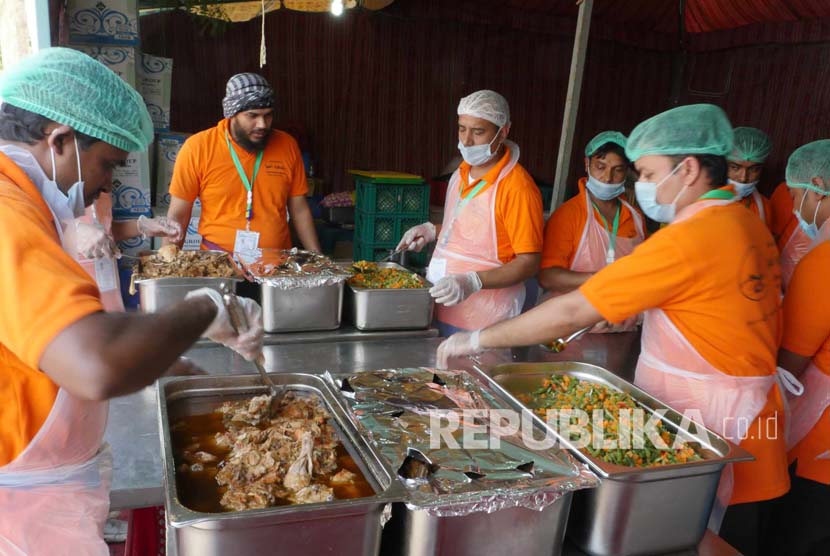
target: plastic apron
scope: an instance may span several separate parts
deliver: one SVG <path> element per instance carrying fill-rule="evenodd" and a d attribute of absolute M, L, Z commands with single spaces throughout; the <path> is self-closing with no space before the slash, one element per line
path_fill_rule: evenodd
<path fill-rule="evenodd" d="M 709 364 L 685 338 L 662 310 L 652 309 L 645 312 L 641 344 L 641 353 L 636 367 L 635 384 L 666 404 L 681 412 L 688 409 L 699 409 L 705 426 L 736 443 L 746 434 L 747 430 L 740 430 L 740 422 L 748 427 L 758 416 L 765 406 L 771 389 L 778 379 L 778 372 L 765 376 L 741 377 L 729 375 Z M 710 528 L 717 532 L 731 496 L 734 484 L 731 464 L 723 472 L 709 524 Z M 729 204 L 735 200 L 709 199 L 697 202 L 681 211 L 674 222 L 680 222 L 709 207 Z"/>
<path fill-rule="evenodd" d="M 102 258 L 91 260 L 78 257 L 77 252 L 71 253 L 76 259 L 80 265 L 97 283 L 100 293 L 102 303 L 107 311 L 116 312 L 124 312 L 124 307 L 120 289 L 117 262 L 115 258 Z M 92 225 L 96 221 L 105 227 L 108 234 L 112 234 L 112 204 L 110 195 L 101 195 L 92 206 L 87 207 L 85 215 L 79 218 L 81 222 Z"/>
<path fill-rule="evenodd" d="M 812 241 L 803 230 L 800 225 L 796 225 L 794 229 L 783 248 L 780 257 L 782 287 L 786 290 L 798 263 L 809 251 L 813 244 L 813 239 Z"/>
<path fill-rule="evenodd" d="M 586 189 L 585 194 L 587 218 L 579 244 L 571 265 L 570 270 L 577 272 L 596 272 L 620 258 L 630 254 L 634 248 L 645 240 L 645 228 L 642 218 L 636 210 L 621 197 L 617 197 L 621 204 L 618 210 L 621 212 L 623 206 L 629 210 L 634 221 L 637 234 L 634 238 L 623 238 L 618 236 L 613 229 L 610 233 L 605 226 L 601 225 L 594 216 L 590 193 Z M 625 331 L 636 330 L 638 322 L 633 320 L 629 325 L 616 327 L 615 331 Z"/>
<path fill-rule="evenodd" d="M 451 178 L 447 193 L 443 225 L 428 269 L 427 278 L 433 284 L 445 276 L 452 274 L 489 270 L 503 265 L 498 256 L 498 249 L 495 210 L 496 195 L 500 182 L 510 173 L 517 163 L 520 154 L 518 145 L 510 141 L 504 141 L 510 150 L 510 158 L 493 185 L 485 189 L 467 202 L 461 199 L 460 172 L 456 171 Z M 483 328 L 518 315 L 524 302 L 525 288 L 522 282 L 506 288 L 480 290 L 461 303 L 451 307 L 436 305 L 435 312 L 437 321 L 465 330 L 473 330 Z"/>
<path fill-rule="evenodd" d="M 102 444 L 108 413 L 108 402 L 83 401 L 60 388 L 54 404 L 44 424 L 23 452 L 7 465 L 0 467 L 0 556 L 39 556 L 43 555 L 108 556 L 110 551 L 103 539 L 103 527 L 109 511 L 109 495 L 112 472 L 112 458 L 108 446 Z M 64 235 L 56 216 L 55 222 L 61 242 Z"/>
<path fill-rule="evenodd" d="M 830 375 L 822 372 L 814 363 L 810 363 L 800 380 L 804 388 L 804 393 L 800 396 L 788 396 L 788 402 L 790 410 L 790 422 L 787 449 L 790 450 L 803 440 L 818 422 L 822 415 L 830 406 Z M 825 456 L 826 460 L 830 456 Z"/>

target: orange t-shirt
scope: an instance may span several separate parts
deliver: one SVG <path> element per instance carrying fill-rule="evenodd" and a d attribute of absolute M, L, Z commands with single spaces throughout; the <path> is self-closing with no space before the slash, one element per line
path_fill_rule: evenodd
<path fill-rule="evenodd" d="M 551 215 L 544 227 L 544 244 L 541 262 L 541 269 L 556 267 L 570 269 L 579 246 L 587 219 L 586 200 L 586 185 L 587 179 L 583 177 L 578 182 L 578 194 L 561 205 Z M 637 230 L 634 218 L 627 206 L 621 206 L 618 236 L 625 238 L 632 238 L 637 236 Z M 603 224 L 600 212 L 594 207 L 592 212 L 598 223 Z M 640 215 L 644 227 L 646 220 Z"/>
<path fill-rule="evenodd" d="M 253 173 L 256 156 L 237 145 L 228 130 L 228 120 L 224 119 L 214 127 L 196 134 L 187 139 L 178 153 L 170 186 L 171 195 L 191 203 L 198 197 L 202 205 L 198 231 L 204 239 L 228 251 L 233 250 L 237 230 L 246 230 L 246 205 L 247 191 L 230 155 L 226 140 L 226 131 L 249 179 Z M 288 197 L 304 196 L 308 189 L 301 153 L 295 140 L 285 132 L 273 130 L 264 151 L 260 169 L 253 186 L 252 218 L 249 229 L 260 233 L 259 247 L 286 249 L 292 247 L 286 215 Z"/>
<path fill-rule="evenodd" d="M 519 163 L 499 182 L 495 203 L 495 214 L 498 257 L 502 263 L 511 262 L 517 254 L 532 253 L 541 253 L 543 244 L 542 233 L 544 221 L 541 194 L 533 179 Z M 510 149 L 506 147 L 505 152 L 498 164 L 481 177 L 487 184 L 480 192 L 485 191 L 491 187 L 510 158 Z M 463 161 L 459 168 L 462 197 L 474 189 L 480 180 L 469 181 L 470 165 Z"/>
<path fill-rule="evenodd" d="M 88 314 L 103 310 L 95 282 L 61 247 L 52 215 L 39 192 L 26 174 L 0 152 L 0 276 L 0 400 L 0 466 L 9 463 L 23 451 L 42 426 L 51 410 L 57 395 L 58 387 L 38 366 L 44 349 L 65 328 Z"/>
<path fill-rule="evenodd" d="M 778 244 L 779 248 L 782 252 L 784 247 L 792 234 L 798 226 L 798 221 L 793 212 L 794 209 L 793 202 L 787 183 L 783 182 L 778 185 L 774 191 L 770 201 L 771 212 L 771 230 Z"/>
<path fill-rule="evenodd" d="M 828 277 L 830 273 L 830 242 L 825 241 L 813 248 L 797 265 L 784 300 L 784 328 L 782 348 L 799 355 L 812 358 L 812 362 L 822 373 L 830 375 L 830 294 L 827 290 Z M 796 475 L 830 485 L 830 459 L 816 460 L 816 456 L 830 449 L 830 409 L 826 409 L 818 422 L 802 441 L 790 451 L 790 461 L 798 460 Z"/>
<path fill-rule="evenodd" d="M 775 372 L 780 330 L 780 269 L 775 242 L 762 221 L 737 202 L 726 205 L 706 208 L 686 220 L 672 224 L 658 231 L 627 256 L 601 270 L 580 287 L 580 291 L 606 320 L 617 323 L 651 308 L 661 308 L 684 337 L 708 363 L 727 374 L 735 376 L 768 376 Z M 769 394 L 766 406 L 749 429 L 748 436 L 740 445 L 755 456 L 756 461 L 734 464 L 735 485 L 731 504 L 769 499 L 785 494 L 789 486 L 783 430 L 783 407 L 780 393 L 776 385 Z"/>

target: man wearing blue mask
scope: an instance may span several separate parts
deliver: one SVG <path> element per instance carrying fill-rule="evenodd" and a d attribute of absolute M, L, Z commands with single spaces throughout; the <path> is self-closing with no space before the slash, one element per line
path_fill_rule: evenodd
<path fill-rule="evenodd" d="M 801 146 L 790 156 L 786 170 L 786 182 L 793 200 L 794 212 L 802 231 L 813 244 L 830 239 L 830 224 L 827 219 L 830 212 L 830 155 L 830 140 L 819 140 Z"/>
<path fill-rule="evenodd" d="M 540 285 L 551 294 L 563 294 L 578 288 L 593 274 L 619 258 L 629 254 L 645 239 L 645 222 L 640 212 L 625 201 L 625 177 L 630 164 L 625 155 L 626 137 L 618 131 L 604 131 L 593 138 L 585 148 L 586 177 L 578 181 L 578 194 L 557 208 L 546 222 L 541 267 L 538 277 Z"/>
<path fill-rule="evenodd" d="M 507 139 L 511 124 L 508 102 L 495 91 L 481 90 L 461 99 L 458 108 L 458 145 L 463 161 L 451 178 L 446 197 L 443 223 L 440 229 L 430 223 L 420 224 L 407 230 L 397 248 L 419 251 L 430 242 L 438 240 L 426 277 L 434 284 L 430 292 L 437 302 L 436 319 L 438 328 L 444 336 L 459 330 L 474 330 L 520 314 L 525 298 L 524 281 L 537 273 L 542 246 L 543 213 L 540 191 L 527 171 L 518 163 L 520 152 L 518 145 Z"/>
<path fill-rule="evenodd" d="M 553 298 L 522 315 L 480 331 L 453 335 L 438 348 L 438 366 L 446 366 L 449 357 L 473 354 L 486 349 L 541 344 L 604 320 L 616 323 L 645 312 L 641 350 L 634 383 L 677 410 L 697 416 L 710 429 L 738 443 L 755 457 L 755 461 L 733 465 L 722 479 L 710 525 L 717 530 L 726 510 L 721 535 L 744 554 L 758 554 L 761 529 L 771 510 L 768 501 L 786 493 L 789 485 L 785 453 L 783 405 L 776 364 L 780 324 L 780 272 L 776 243 L 762 222 L 737 202 L 735 192 L 727 183 L 727 155 L 732 151 L 733 131 L 725 112 L 712 104 L 681 106 L 643 121 L 630 134 L 625 151 L 640 176 L 635 189 L 641 209 L 654 220 L 668 224 L 623 258 L 601 269 L 575 291 Z"/>
<path fill-rule="evenodd" d="M 734 140 L 733 149 L 728 158 L 728 183 L 733 186 L 740 201 L 748 208 L 758 215 L 767 226 L 771 227 L 771 209 L 769 200 L 756 190 L 761 177 L 764 164 L 770 153 L 772 145 L 770 140 L 766 133 L 758 129 L 750 127 L 735 127 L 734 132 Z"/>

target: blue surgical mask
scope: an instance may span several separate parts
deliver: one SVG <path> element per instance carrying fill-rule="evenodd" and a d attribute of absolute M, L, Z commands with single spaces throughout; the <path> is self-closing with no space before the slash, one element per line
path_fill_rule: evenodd
<path fill-rule="evenodd" d="M 793 211 L 797 218 L 801 228 L 808 237 L 813 240 L 817 238 L 819 231 L 816 220 L 820 205 L 823 198 L 819 200 L 815 209 L 812 223 L 808 223 L 802 218 L 801 211 L 805 200 L 807 196 L 807 192 L 805 190 L 799 209 Z"/>
<path fill-rule="evenodd" d="M 491 150 L 494 142 L 498 139 L 500 132 L 502 128 L 500 127 L 496 135 L 490 143 L 481 145 L 465 146 L 459 139 L 458 148 L 463 158 L 470 166 L 482 166 L 491 160 L 496 153 Z"/>
<path fill-rule="evenodd" d="M 66 202 L 69 209 L 76 218 L 84 215 L 85 211 L 84 186 L 84 182 L 82 178 L 80 162 L 80 153 L 76 136 L 73 135 L 76 154 L 76 160 L 78 177 L 78 181 L 73 184 L 66 193 L 67 200 Z M 50 146 L 50 153 L 52 168 L 52 177 L 51 181 L 59 191 L 56 180 L 56 168 L 54 150 Z"/>
<path fill-rule="evenodd" d="M 588 170 L 588 176 L 586 185 L 591 194 L 598 199 L 607 201 L 615 198 L 625 192 L 624 182 L 620 182 L 615 184 L 603 182 L 593 177 Z"/>
<path fill-rule="evenodd" d="M 732 179 L 728 179 L 728 183 L 732 185 L 735 189 L 738 198 L 742 199 L 748 196 L 753 193 L 756 189 L 757 185 L 760 182 L 758 181 L 747 183 L 738 182 Z"/>
<path fill-rule="evenodd" d="M 663 223 L 669 223 L 676 217 L 676 202 L 686 188 L 686 185 L 683 186 L 671 204 L 661 204 L 656 201 L 658 187 L 676 173 L 684 161 L 681 161 L 672 171 L 657 183 L 638 181 L 635 184 L 635 192 L 638 204 L 645 214 L 653 220 Z"/>

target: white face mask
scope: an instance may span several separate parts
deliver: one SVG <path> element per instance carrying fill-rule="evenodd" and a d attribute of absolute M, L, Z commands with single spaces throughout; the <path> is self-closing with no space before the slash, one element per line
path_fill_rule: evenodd
<path fill-rule="evenodd" d="M 496 153 L 491 150 L 493 144 L 498 138 L 502 128 L 500 127 L 496 135 L 490 143 L 481 145 L 465 146 L 459 139 L 458 148 L 465 162 L 472 166 L 480 166 L 485 164 L 491 160 L 495 155 Z"/>
<path fill-rule="evenodd" d="M 586 186 L 593 196 L 601 200 L 610 200 L 615 198 L 625 192 L 624 182 L 614 183 L 605 183 L 595 178 L 591 175 L 589 170 L 585 169 L 588 175 Z"/>
<path fill-rule="evenodd" d="M 807 195 L 807 191 L 805 191 L 800 204 L 799 209 L 793 211 L 796 216 L 800 226 L 804 232 L 810 239 L 815 240 L 819 233 L 819 229 L 816 220 L 819 209 L 824 198 L 822 197 L 818 202 L 814 213 L 812 222 L 808 224 L 801 214 L 801 210 L 803 209 L 803 205 Z"/>
<path fill-rule="evenodd" d="M 728 183 L 734 187 L 737 195 L 739 199 L 743 199 L 753 193 L 756 189 L 757 185 L 760 182 L 758 181 L 747 183 L 738 182 L 734 180 L 728 178 Z"/>
<path fill-rule="evenodd" d="M 670 204 L 659 204 L 656 199 L 658 187 L 676 173 L 685 160 L 679 163 L 672 171 L 657 183 L 638 181 L 635 184 L 635 192 L 638 203 L 645 214 L 650 218 L 658 222 L 665 223 L 671 222 L 676 217 L 676 202 L 688 186 L 684 185 Z"/>
<path fill-rule="evenodd" d="M 79 146 L 78 148 L 77 136 L 73 135 L 74 142 L 76 153 L 76 160 L 78 177 L 78 181 L 71 186 L 66 194 L 67 198 L 67 206 L 75 218 L 82 216 L 85 212 L 84 185 L 81 172 Z M 56 169 L 54 149 L 50 147 L 50 155 L 52 167 L 52 181 L 57 188 L 56 175 Z"/>

